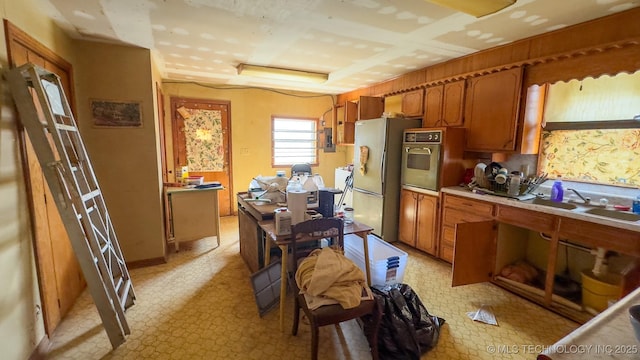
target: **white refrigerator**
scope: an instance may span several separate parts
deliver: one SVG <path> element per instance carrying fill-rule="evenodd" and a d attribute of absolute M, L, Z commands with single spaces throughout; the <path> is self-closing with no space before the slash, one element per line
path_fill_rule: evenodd
<path fill-rule="evenodd" d="M 421 127 L 421 119 L 385 118 L 365 120 L 357 121 L 355 125 L 353 203 L 355 221 L 369 225 L 374 229 L 373 233 L 389 243 L 397 240 L 398 231 L 401 168 L 402 137 L 405 129 Z"/>

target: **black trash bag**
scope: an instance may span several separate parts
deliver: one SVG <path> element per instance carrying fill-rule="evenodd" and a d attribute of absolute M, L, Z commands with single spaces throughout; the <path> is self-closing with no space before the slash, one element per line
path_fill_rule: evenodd
<path fill-rule="evenodd" d="M 379 358 L 386 360 L 390 359 L 405 360 L 412 359 L 419 360 L 421 355 L 434 347 L 437 343 L 441 326 L 445 323 L 445 319 L 430 315 L 418 296 L 408 284 L 394 284 L 382 287 L 376 286 L 372 287 L 372 291 L 376 300 L 382 308 L 383 312 L 377 338 Z M 365 332 L 368 324 L 365 320 Z"/>

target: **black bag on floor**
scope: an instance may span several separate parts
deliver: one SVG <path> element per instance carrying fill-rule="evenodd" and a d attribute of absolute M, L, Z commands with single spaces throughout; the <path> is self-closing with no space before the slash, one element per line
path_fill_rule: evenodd
<path fill-rule="evenodd" d="M 408 284 L 394 284 L 382 287 L 374 286 L 372 290 L 376 300 L 381 305 L 383 313 L 378 334 L 378 349 L 380 359 L 392 359 L 405 360 L 412 359 L 419 360 L 420 356 L 435 346 L 439 337 L 440 327 L 444 324 L 445 320 L 436 316 L 430 315 L 418 296 Z"/>

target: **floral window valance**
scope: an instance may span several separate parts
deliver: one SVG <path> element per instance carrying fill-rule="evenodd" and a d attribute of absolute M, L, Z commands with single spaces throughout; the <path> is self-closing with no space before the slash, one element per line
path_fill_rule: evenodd
<path fill-rule="evenodd" d="M 562 130 L 544 131 L 542 135 L 541 148 L 539 159 L 539 170 L 549 173 L 550 179 L 560 174 L 565 179 L 578 181 L 616 185 L 640 185 L 640 129 L 591 129 L 589 130 Z"/>

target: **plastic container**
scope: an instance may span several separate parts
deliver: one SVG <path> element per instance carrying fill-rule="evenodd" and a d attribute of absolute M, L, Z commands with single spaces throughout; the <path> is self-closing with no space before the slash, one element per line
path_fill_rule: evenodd
<path fill-rule="evenodd" d="M 384 285 L 398 283 L 402 283 L 407 263 L 408 254 L 383 240 L 372 234 L 368 234 L 369 259 L 372 285 Z M 350 234 L 344 236 L 344 244 L 345 256 L 350 259 L 366 274 L 363 243 L 362 238 L 354 234 Z"/>
<path fill-rule="evenodd" d="M 559 174 L 556 180 L 555 180 L 551 189 L 551 191 L 550 200 L 556 202 L 562 202 L 563 200 L 563 191 L 562 180 L 560 175 Z"/>
<path fill-rule="evenodd" d="M 640 195 L 639 194 L 633 202 L 632 207 L 632 209 L 633 213 L 640 214 Z"/>
<path fill-rule="evenodd" d="M 307 203 L 307 208 L 316 208 L 319 206 L 318 187 L 314 181 L 312 177 L 307 177 L 306 181 L 303 183 L 302 188 L 308 192 Z"/>
<path fill-rule="evenodd" d="M 521 179 L 522 177 L 519 172 L 515 172 L 517 173 L 512 173 L 509 179 L 508 194 L 508 195 L 513 196 L 518 196 L 520 193 L 520 189 Z"/>
<path fill-rule="evenodd" d="M 291 234 L 292 218 L 292 213 L 286 208 L 279 208 L 275 210 L 275 215 L 274 213 L 275 221 L 275 229 L 276 235 L 287 235 Z"/>
<path fill-rule="evenodd" d="M 591 270 L 586 270 L 581 273 L 582 283 L 582 302 L 584 307 L 588 307 L 600 312 L 607 308 L 609 300 L 617 300 L 620 298 L 622 289 L 622 275 L 611 273 L 606 273 L 598 277 L 595 276 Z"/>
<path fill-rule="evenodd" d="M 294 179 L 289 181 L 287 186 L 286 188 L 286 192 L 303 190 L 302 189 L 302 186 L 299 180 L 298 179 Z"/>
<path fill-rule="evenodd" d="M 313 177 L 313 180 L 319 190 L 325 188 L 324 182 L 323 179 L 320 174 L 316 173 Z"/>

